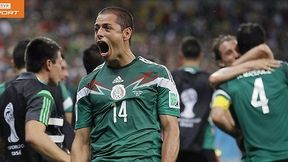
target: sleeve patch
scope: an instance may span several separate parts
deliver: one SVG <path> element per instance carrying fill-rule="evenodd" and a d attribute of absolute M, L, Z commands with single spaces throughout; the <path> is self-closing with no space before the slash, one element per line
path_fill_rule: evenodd
<path fill-rule="evenodd" d="M 169 107 L 172 108 L 180 109 L 179 98 L 178 94 L 174 92 L 170 91 L 169 92 Z"/>

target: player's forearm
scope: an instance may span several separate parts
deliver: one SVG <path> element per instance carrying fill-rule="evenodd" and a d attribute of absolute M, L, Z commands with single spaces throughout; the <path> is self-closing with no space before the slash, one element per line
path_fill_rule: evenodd
<path fill-rule="evenodd" d="M 230 135 L 235 138 L 238 137 L 238 136 L 240 132 L 238 131 L 240 130 L 235 127 L 235 123 L 229 111 L 227 110 L 223 110 L 220 108 L 212 108 L 211 112 L 211 116 L 213 121 L 216 126 L 226 133 Z"/>
<path fill-rule="evenodd" d="M 223 68 L 217 71 L 210 75 L 209 80 L 212 85 L 215 86 L 223 82 L 233 78 L 239 75 L 252 70 L 268 70 L 270 71 L 274 69 L 275 68 L 279 67 L 279 62 L 273 59 L 258 59 L 256 60 L 248 61 L 244 63 L 239 65 L 235 65 L 230 67 Z"/>
<path fill-rule="evenodd" d="M 46 156 L 52 160 L 52 161 L 59 162 L 70 162 L 70 157 L 67 153 L 62 150 L 51 140 L 47 134 L 43 132 L 38 132 L 40 133 L 35 133 L 37 134 L 34 139 L 28 139 L 26 140 L 35 150 L 41 154 Z"/>
<path fill-rule="evenodd" d="M 76 142 L 77 143 L 73 143 L 72 147 L 71 156 L 71 162 L 89 162 L 90 160 L 90 152 L 89 145 L 85 145 L 85 144 L 82 145 Z"/>
<path fill-rule="evenodd" d="M 230 67 L 228 67 L 220 69 L 209 76 L 209 82 L 212 84 L 210 85 L 216 86 L 221 83 L 234 78 L 235 77 L 241 74 L 251 70 L 251 66 L 250 68 L 249 64 L 241 64 L 236 66 Z"/>
<path fill-rule="evenodd" d="M 73 116 L 72 112 L 65 112 L 65 120 L 70 124 L 72 124 L 72 120 Z"/>
<path fill-rule="evenodd" d="M 177 127 L 173 129 L 172 127 L 170 128 L 165 128 L 165 130 L 163 132 L 163 141 L 161 157 L 161 162 L 175 162 L 177 158 L 179 150 L 179 128 Z"/>
<path fill-rule="evenodd" d="M 89 140 L 85 139 L 83 141 L 83 137 L 80 134 L 76 132 L 76 135 L 72 145 L 71 154 L 71 162 L 89 162 L 90 160 L 90 145 Z"/>
<path fill-rule="evenodd" d="M 69 162 L 70 160 L 70 156 L 65 152 L 58 147 L 50 138 L 45 132 L 46 126 L 40 122 L 39 122 L 35 120 L 30 120 L 26 122 L 25 127 L 25 141 L 33 148 L 38 152 L 43 155 L 48 157 L 49 158 L 53 161 L 58 162 Z"/>
<path fill-rule="evenodd" d="M 274 57 L 272 52 L 270 48 L 264 43 L 262 44 L 261 44 L 253 48 L 248 51 L 238 59 L 234 62 L 233 63 L 232 65 L 238 65 L 244 63 L 244 62 L 253 60 L 263 58 L 269 58 L 273 59 Z"/>

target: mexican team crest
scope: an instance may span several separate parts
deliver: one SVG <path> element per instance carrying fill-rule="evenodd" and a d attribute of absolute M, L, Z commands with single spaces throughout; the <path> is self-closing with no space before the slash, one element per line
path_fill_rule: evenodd
<path fill-rule="evenodd" d="M 112 89 L 111 94 L 112 99 L 116 100 L 120 100 L 121 99 L 126 95 L 126 91 L 124 87 L 124 85 L 120 84 L 115 85 Z"/>

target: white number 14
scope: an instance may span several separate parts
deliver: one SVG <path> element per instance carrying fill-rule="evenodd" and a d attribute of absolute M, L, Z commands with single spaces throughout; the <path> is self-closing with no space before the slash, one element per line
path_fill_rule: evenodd
<path fill-rule="evenodd" d="M 113 111 L 113 122 L 116 123 L 117 121 L 117 116 L 124 119 L 124 122 L 127 122 L 127 118 L 128 114 L 127 116 L 126 105 L 126 101 L 122 101 L 118 114 L 117 113 L 117 109 L 116 105 L 114 106 Z"/>
<path fill-rule="evenodd" d="M 251 103 L 255 108 L 258 107 L 262 107 L 262 111 L 264 115 L 265 114 L 269 113 L 268 99 L 267 99 L 262 78 L 258 78 L 256 79 L 255 79 L 253 92 L 252 96 Z"/>

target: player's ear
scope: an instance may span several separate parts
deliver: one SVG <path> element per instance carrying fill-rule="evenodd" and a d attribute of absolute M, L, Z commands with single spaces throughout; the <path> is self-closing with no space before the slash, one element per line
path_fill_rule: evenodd
<path fill-rule="evenodd" d="M 123 39 L 125 40 L 129 40 L 131 38 L 132 34 L 132 28 L 130 27 L 125 28 L 122 32 L 123 34 Z"/>
<path fill-rule="evenodd" d="M 48 59 L 45 61 L 45 68 L 49 71 L 50 71 L 53 63 L 52 60 Z"/>
<path fill-rule="evenodd" d="M 205 55 L 201 52 L 198 57 L 199 60 L 202 60 L 204 56 Z"/>
<path fill-rule="evenodd" d="M 240 55 L 238 44 L 235 48 L 236 52 L 238 52 Z"/>
<path fill-rule="evenodd" d="M 177 67 L 181 67 L 183 64 L 183 62 L 185 58 L 182 52 L 178 52 L 178 57 L 177 61 L 178 59 L 177 66 Z"/>
<path fill-rule="evenodd" d="M 16 67 L 15 63 L 13 59 L 10 60 L 10 61 L 13 67 Z"/>

